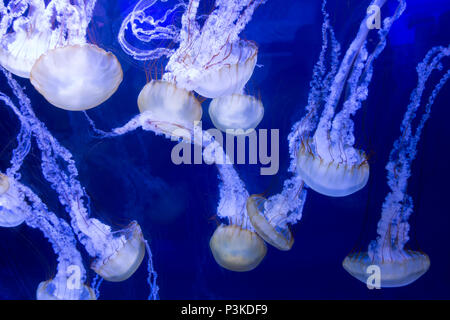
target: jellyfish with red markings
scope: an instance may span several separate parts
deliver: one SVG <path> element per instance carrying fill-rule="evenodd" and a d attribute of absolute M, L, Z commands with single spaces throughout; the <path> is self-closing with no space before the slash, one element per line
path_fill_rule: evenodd
<path fill-rule="evenodd" d="M 250 221 L 246 202 L 249 195 L 243 182 L 223 150 L 222 146 L 207 132 L 201 132 L 198 130 L 193 134 L 202 134 L 203 139 L 194 139 L 194 141 L 204 141 L 203 144 L 204 149 L 203 154 L 204 158 L 207 163 L 215 163 L 218 169 L 220 182 L 219 187 L 219 201 L 217 211 L 217 216 L 222 222 L 216 229 L 211 238 L 209 243 L 211 251 L 216 262 L 222 267 L 229 270 L 239 272 L 251 271 L 258 266 L 266 255 L 267 249 L 264 241 L 255 231 Z"/>
<path fill-rule="evenodd" d="M 309 104 L 314 104 L 316 109 L 321 108 L 322 112 L 314 133 L 302 136 L 301 144 L 297 154 L 297 169 L 298 173 L 307 185 L 316 192 L 333 197 L 341 197 L 349 195 L 363 188 L 367 183 L 369 176 L 369 165 L 364 152 L 355 148 L 354 125 L 351 118 L 361 106 L 368 96 L 368 87 L 371 81 L 373 73 L 373 63 L 386 46 L 386 38 L 393 24 L 402 14 L 406 6 L 405 0 L 399 0 L 397 8 L 392 16 L 384 19 L 384 25 L 378 32 L 380 41 L 369 54 L 367 38 L 369 33 L 368 22 L 370 14 L 363 19 L 356 37 L 350 45 L 341 62 L 337 60 L 332 61 L 331 72 L 327 76 L 326 80 L 331 82 L 329 86 L 322 88 L 321 95 L 317 95 Z M 377 0 L 372 3 L 381 8 L 388 0 Z M 348 89 L 346 97 L 342 98 L 342 94 L 346 85 Z M 344 101 L 340 110 L 336 113 L 340 99 Z M 320 70 L 321 74 L 326 70 Z"/>
<path fill-rule="evenodd" d="M 191 116 L 187 116 L 197 103 L 193 102 L 193 91 L 207 98 L 213 98 L 209 112 L 215 126 L 224 131 L 245 132 L 256 127 L 262 119 L 264 111 L 261 101 L 245 94 L 244 89 L 254 70 L 257 59 L 257 47 L 254 42 L 239 39 L 239 34 L 250 20 L 255 9 L 264 1 L 260 0 L 232 1 L 217 0 L 211 12 L 206 16 L 198 12 L 199 0 L 191 0 L 186 4 L 177 2 L 170 8 L 159 10 L 160 6 L 167 6 L 168 2 L 161 3 L 157 0 L 140 0 L 123 21 L 117 38 L 125 52 L 137 60 L 154 60 L 164 57 L 169 58 L 161 80 L 154 80 L 145 86 L 140 96 L 147 96 L 146 102 L 140 98 L 140 110 L 154 110 L 153 120 L 156 126 L 186 126 L 184 122 L 201 120 L 201 114 L 196 111 Z M 180 27 L 171 22 L 176 14 L 183 9 Z M 178 48 L 157 46 L 161 41 L 169 41 Z M 165 115 L 161 115 L 161 105 L 172 106 Z M 147 48 L 141 48 L 135 44 L 136 40 L 148 46 Z M 161 123 L 173 118 L 172 122 L 166 125 Z M 179 116 L 185 117 L 185 121 L 180 121 Z M 171 117 L 175 109 L 177 109 L 175 117 Z"/>
<path fill-rule="evenodd" d="M 107 100 L 117 89 L 122 80 L 122 70 L 119 62 L 113 54 L 87 42 L 86 33 L 97 0 L 53 0 L 49 1 L 39 0 L 18 0 L 11 1 L 5 6 L 2 0 L 0 4 L 0 65 L 19 77 L 29 78 L 33 86 L 54 106 L 69 110 L 84 110 L 95 107 Z"/>
<path fill-rule="evenodd" d="M 450 56 L 450 47 L 433 47 L 417 67 L 418 79 L 418 85 L 411 95 L 410 101 L 400 127 L 401 135 L 395 142 L 386 166 L 388 184 L 390 191 L 384 201 L 377 231 L 378 235 L 377 239 L 371 242 L 367 252 L 357 252 L 349 254 L 343 261 L 343 268 L 357 279 L 369 285 L 368 279 L 372 272 L 368 267 L 377 266 L 380 272 L 380 287 L 399 287 L 409 285 L 426 273 L 430 265 L 429 257 L 424 252 L 411 250 L 405 247 L 409 239 L 409 227 L 408 220 L 413 211 L 413 198 L 406 193 L 408 184 L 408 180 L 411 175 L 411 165 L 417 154 L 417 145 L 420 139 L 422 131 L 426 122 L 430 116 L 431 108 L 439 92 L 450 77 L 450 69 L 443 67 L 443 59 Z M 421 107 L 422 96 L 430 75 L 436 70 L 445 71 L 429 96 L 425 106 Z M 413 120 L 422 112 L 417 125 L 414 125 Z"/>

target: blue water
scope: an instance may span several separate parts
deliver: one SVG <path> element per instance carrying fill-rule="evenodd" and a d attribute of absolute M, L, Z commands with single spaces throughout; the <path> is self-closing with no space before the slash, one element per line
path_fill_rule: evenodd
<path fill-rule="evenodd" d="M 73 153 L 80 173 L 80 180 L 90 196 L 92 215 L 119 229 L 135 219 L 139 222 L 152 248 L 161 299 L 450 299 L 450 236 L 449 183 L 450 179 L 449 88 L 444 88 L 438 96 L 420 142 L 418 156 L 414 163 L 408 191 L 414 200 L 414 212 L 411 218 L 411 248 L 424 250 L 432 260 L 430 270 L 416 282 L 403 288 L 371 290 L 348 274 L 341 266 L 342 260 L 353 248 L 366 249 L 368 242 L 376 237 L 376 224 L 380 215 L 382 202 L 388 191 L 384 167 L 393 143 L 400 133 L 399 126 L 417 79 L 415 68 L 432 46 L 450 44 L 450 2 L 446 0 L 409 1 L 407 9 L 390 33 L 387 47 L 376 62 L 369 97 L 355 118 L 357 145 L 370 153 L 371 176 L 368 184 L 363 190 L 344 198 L 331 198 L 309 191 L 302 220 L 293 227 L 295 242 L 291 251 L 282 252 L 270 247 L 264 261 L 252 272 L 236 273 L 223 269 L 216 264 L 209 249 L 209 239 L 218 223 L 215 214 L 218 200 L 217 171 L 213 165 L 174 165 L 169 157 L 174 142 L 140 129 L 125 136 L 104 140 L 96 139 L 83 114 L 54 108 L 45 101 L 26 80 L 20 80 L 32 102 L 37 115 L 61 143 Z M 259 44 L 258 65 L 249 83 L 249 92 L 260 96 L 265 107 L 265 116 L 258 128 L 280 129 L 280 170 L 276 176 L 260 176 L 258 165 L 238 165 L 237 169 L 250 193 L 278 194 L 287 175 L 289 159 L 286 138 L 292 125 L 304 115 L 313 67 L 320 51 L 322 18 L 319 0 L 270 0 L 259 8 L 244 32 L 244 37 Z M 56 261 L 50 246 L 40 232 L 23 225 L 13 229 L 0 228 L 0 299 L 34 299 L 37 284 L 55 274 Z M 136 1 L 112 1 L 102 0 L 97 3 L 94 18 L 95 41 L 118 56 L 124 70 L 124 80 L 115 95 L 102 105 L 88 112 L 99 128 L 107 130 L 122 125 L 138 112 L 136 101 L 139 92 L 146 82 L 142 66 L 125 55 L 114 38 L 126 12 Z M 369 1 L 345 0 L 329 0 L 328 11 L 342 48 L 346 48 L 355 35 Z M 139 269 L 129 280 L 119 283 L 104 282 L 101 287 L 100 299 L 145 299 L 148 294 L 146 266 L 144 262 Z M 66 216 L 40 172 L 39 150 L 34 146 L 23 170 L 23 182 L 29 186 L 57 213 Z M 0 108 L 0 166 L 7 168 L 18 130 L 17 118 L 4 108 Z M 213 127 L 207 115 L 207 101 L 204 105 L 203 128 Z M 2 79 L 0 90 L 9 93 Z M 95 274 L 90 270 L 90 280 Z"/>

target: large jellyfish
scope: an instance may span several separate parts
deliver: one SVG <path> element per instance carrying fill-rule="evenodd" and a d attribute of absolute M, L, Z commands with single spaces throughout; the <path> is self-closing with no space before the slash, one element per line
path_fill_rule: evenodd
<path fill-rule="evenodd" d="M 169 115 L 173 114 L 173 126 L 184 126 L 183 121 L 178 121 L 181 116 L 187 121 L 198 121 L 202 117 L 199 112 L 190 112 L 192 108 L 198 109 L 197 104 L 193 102 L 193 95 L 189 92 L 194 91 L 207 98 L 214 98 L 210 106 L 209 113 L 215 126 L 223 131 L 245 133 L 257 126 L 262 119 L 265 110 L 260 100 L 244 94 L 244 88 L 253 73 L 257 58 L 257 46 L 253 42 L 239 39 L 239 34 L 251 18 L 254 11 L 264 0 L 229 1 L 217 0 L 211 13 L 206 16 L 198 13 L 199 0 L 190 0 L 188 4 L 177 3 L 160 17 L 151 9 L 158 0 L 141 0 L 124 20 L 119 31 L 118 40 L 124 50 L 138 60 L 154 60 L 164 56 L 169 57 L 162 80 L 147 84 L 140 95 L 147 99 L 140 99 L 140 110 L 155 110 L 154 121 L 159 123 L 166 122 Z M 156 47 L 147 50 L 136 48 L 126 37 L 128 29 L 137 40 L 146 43 L 155 43 L 162 40 L 168 40 L 179 45 L 177 49 Z M 185 9 L 180 30 L 168 21 L 178 9 Z M 170 113 L 161 117 L 160 105 L 172 106 Z M 189 118 L 185 115 L 191 113 Z"/>
<path fill-rule="evenodd" d="M 94 258 L 91 267 L 95 272 L 108 281 L 122 281 L 127 279 L 137 270 L 143 259 L 147 247 L 149 258 L 149 282 L 151 289 L 150 298 L 157 298 L 158 287 L 155 282 L 156 276 L 151 259 L 150 248 L 144 238 L 140 227 L 136 222 L 132 222 L 127 228 L 113 232 L 110 227 L 104 224 L 97 219 L 90 217 L 89 208 L 84 202 L 89 199 L 84 189 L 77 179 L 78 173 L 70 152 L 58 143 L 45 126 L 34 114 L 29 99 L 8 71 L 2 70 L 14 94 L 18 98 L 20 107 L 15 110 L 22 124 L 30 128 L 33 135 L 41 152 L 41 163 L 43 175 L 58 195 L 59 200 L 71 217 L 71 226 L 80 241 L 84 246 L 89 255 Z"/>
<path fill-rule="evenodd" d="M 34 87 L 54 106 L 69 110 L 85 110 L 96 106 L 104 102 L 115 92 L 122 80 L 122 70 L 119 62 L 113 54 L 105 51 L 94 44 L 87 43 L 86 36 L 86 30 L 91 19 L 96 0 L 53 0 L 49 1 L 41 0 L 19 0 L 11 1 L 5 6 L 3 0 L 0 0 L 0 65 L 16 75 L 22 77 L 29 78 Z"/>
<path fill-rule="evenodd" d="M 418 85 L 411 95 L 411 99 L 400 128 L 401 132 L 400 136 L 395 142 L 386 167 L 388 184 L 390 191 L 386 197 L 382 207 L 381 218 L 377 227 L 378 238 L 370 243 L 368 252 L 359 252 L 353 253 L 346 257 L 342 266 L 353 276 L 368 285 L 373 285 L 368 279 L 373 272 L 370 267 L 375 266 L 379 267 L 380 274 L 379 285 L 383 287 L 398 287 L 408 285 L 422 276 L 428 269 L 431 262 L 425 253 L 406 249 L 405 245 L 409 239 L 409 228 L 408 220 L 413 210 L 413 198 L 406 193 L 409 178 L 411 174 L 411 164 L 417 153 L 417 147 L 424 125 L 430 116 L 431 108 L 438 93 L 450 77 L 450 72 L 448 68 L 430 95 L 423 109 L 421 117 L 413 131 L 413 120 L 415 119 L 421 103 L 427 80 L 435 69 L 443 71 L 442 58 L 450 56 L 450 47 L 433 47 L 417 67 L 418 79 Z"/>
<path fill-rule="evenodd" d="M 368 23 L 372 17 L 371 12 L 363 19 L 356 37 L 350 45 L 335 74 L 329 87 L 322 87 L 325 98 L 321 98 L 318 94 L 314 103 L 314 117 L 317 108 L 323 106 L 323 110 L 315 131 L 313 135 L 304 134 L 297 155 L 297 171 L 306 184 L 315 191 L 325 195 L 336 197 L 346 196 L 360 190 L 366 185 L 369 175 L 369 165 L 363 151 L 354 148 L 353 122 L 350 117 L 360 108 L 363 101 L 367 99 L 368 93 L 368 87 L 372 78 L 373 70 L 373 63 L 385 47 L 387 35 L 394 21 L 400 17 L 406 6 L 405 0 L 399 0 L 399 4 L 393 16 L 384 19 L 384 25 L 379 31 L 379 42 L 369 55 L 366 40 L 369 32 Z M 341 110 L 335 115 L 335 111 L 346 85 L 348 89 Z M 376 0 L 371 4 L 381 8 L 388 0 Z"/>
<path fill-rule="evenodd" d="M 39 229 L 50 242 L 55 253 L 58 257 L 58 262 L 56 275 L 51 279 L 41 282 L 36 291 L 36 298 L 39 300 L 95 300 L 96 296 L 92 288 L 85 284 L 86 280 L 86 271 L 83 264 L 81 256 L 76 247 L 76 240 L 71 228 L 64 220 L 59 218 L 52 212 L 48 210 L 45 204 L 27 187 L 17 181 L 10 179 L 10 188 L 14 190 L 14 195 L 9 194 L 6 203 L 14 196 L 15 205 L 9 212 L 24 217 L 24 221 L 29 227 Z"/>

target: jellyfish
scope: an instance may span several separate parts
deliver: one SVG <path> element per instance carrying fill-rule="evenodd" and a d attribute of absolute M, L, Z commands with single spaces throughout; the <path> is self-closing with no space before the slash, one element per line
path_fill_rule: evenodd
<path fill-rule="evenodd" d="M 119 62 L 113 54 L 102 49 L 96 45 L 87 43 L 86 32 L 96 1 L 92 0 L 54 0 L 50 1 L 38 0 L 9 1 L 7 7 L 0 1 L 0 65 L 14 74 L 21 77 L 30 78 L 31 83 L 44 98 L 54 106 L 68 110 L 86 110 L 97 106 L 107 100 L 117 89 L 122 80 L 122 70 Z"/>
<path fill-rule="evenodd" d="M 307 193 L 304 180 L 297 170 L 297 154 L 302 144 L 302 138 L 312 132 L 317 123 L 318 113 L 322 98 L 327 91 L 336 72 L 340 47 L 334 36 L 334 32 L 329 19 L 329 15 L 326 11 L 326 0 L 324 0 L 321 8 L 323 17 L 322 32 L 322 45 L 318 60 L 314 66 L 307 105 L 305 109 L 305 115 L 293 125 L 288 137 L 290 160 L 288 171 L 292 176 L 285 180 L 281 192 L 267 198 L 262 194 L 254 194 L 247 198 L 246 206 L 250 222 L 258 235 L 271 245 L 280 250 L 287 251 L 293 247 L 294 239 L 289 227 L 301 220 Z M 330 59 L 331 70 L 327 70 L 326 59 L 329 55 Z"/>
<path fill-rule="evenodd" d="M 194 91 L 207 98 L 218 98 L 211 102 L 209 113 L 215 126 L 223 131 L 238 129 L 246 130 L 255 128 L 263 117 L 263 107 L 261 102 L 254 98 L 244 94 L 244 88 L 253 73 L 257 59 L 257 46 L 253 42 L 239 39 L 238 35 L 249 21 L 255 9 L 264 1 L 260 0 L 256 1 L 229 1 L 217 0 L 213 11 L 206 16 L 198 14 L 199 0 L 192 0 L 187 4 L 178 4 L 159 15 L 152 8 L 158 0 L 140 0 L 123 21 L 117 38 L 124 51 L 138 60 L 154 60 L 163 57 L 169 58 L 162 78 L 163 82 L 156 85 L 145 86 L 140 94 L 154 97 L 158 96 L 168 101 L 159 103 L 158 105 L 172 106 L 170 110 L 165 111 L 168 118 L 175 108 L 179 110 L 170 125 L 183 126 L 184 122 L 179 120 L 178 116 L 188 114 L 192 105 L 192 96 L 187 93 Z M 179 45 L 177 49 L 156 47 L 145 50 L 132 45 L 126 37 L 129 29 L 134 38 L 142 42 L 156 45 L 157 41 L 167 40 Z M 181 20 L 181 29 L 168 21 L 179 8 L 185 10 Z M 182 94 L 173 97 L 167 93 L 162 94 L 158 89 L 164 84 L 167 92 L 174 91 L 173 87 L 188 91 L 183 94 L 185 101 L 181 101 Z M 186 121 L 199 120 L 202 114 L 194 113 L 195 117 L 186 117 Z M 160 123 L 161 117 L 157 114 L 155 121 Z"/>
<path fill-rule="evenodd" d="M 21 208 L 21 201 L 19 193 L 14 184 L 12 185 L 8 176 L 4 174 L 0 173 L 0 227 L 15 227 L 23 223 L 26 217 L 25 212 Z"/>
<path fill-rule="evenodd" d="M 57 217 L 53 212 L 49 211 L 47 207 L 33 191 L 18 181 L 21 176 L 19 172 L 25 158 L 30 151 L 31 141 L 31 127 L 26 123 L 21 121 L 21 129 L 17 138 L 18 144 L 14 150 L 11 161 L 11 167 L 7 169 L 5 174 L 0 172 L 0 183 L 3 191 L 0 195 L 0 227 L 15 227 L 24 222 L 30 227 L 39 229 L 50 242 L 55 253 L 58 257 L 57 273 L 53 278 L 40 283 L 36 291 L 36 299 L 41 300 L 73 300 L 96 299 L 96 295 L 86 283 L 86 273 L 81 256 L 76 247 L 76 240 L 71 228 L 63 219 Z M 6 95 L 0 92 L 0 99 L 20 117 L 20 111 Z"/>
<path fill-rule="evenodd" d="M 245 132 L 243 133 L 251 132 L 261 121 L 264 115 L 264 108 L 260 100 L 248 95 L 234 94 L 213 99 L 210 104 L 209 109 L 209 114 L 213 124 L 218 129 L 226 133 L 235 134 L 239 132 Z"/>
<path fill-rule="evenodd" d="M 86 284 L 86 271 L 84 267 L 80 253 L 76 248 L 76 240 L 71 228 L 64 220 L 59 218 L 46 207 L 42 202 L 30 189 L 19 183 L 15 182 L 20 193 L 31 203 L 31 208 L 24 204 L 21 209 L 26 213 L 25 223 L 32 228 L 37 228 L 41 230 L 52 245 L 54 251 L 58 258 L 57 272 L 54 277 L 39 284 L 36 293 L 37 300 L 96 300 L 96 296 L 92 288 Z"/>
<path fill-rule="evenodd" d="M 361 106 L 363 101 L 367 99 L 368 93 L 368 87 L 372 78 L 374 61 L 384 49 L 386 42 L 386 38 L 393 24 L 402 14 L 406 6 L 405 0 L 399 0 L 399 4 L 393 16 L 384 19 L 384 26 L 378 31 L 380 40 L 370 55 L 367 49 L 368 22 L 371 17 L 371 13 L 364 19 L 355 38 L 349 47 L 337 70 L 336 65 L 332 65 L 332 81 L 329 87 L 322 87 L 323 99 L 319 94 L 314 102 L 316 109 L 323 105 L 322 113 L 315 130 L 313 134 L 305 134 L 302 139 L 300 148 L 297 152 L 297 171 L 307 185 L 316 192 L 333 197 L 341 197 L 349 195 L 362 189 L 367 183 L 369 176 L 369 165 L 364 152 L 354 147 L 355 138 L 353 132 L 354 125 L 351 117 Z M 335 110 L 341 98 L 343 90 L 347 84 L 348 90 L 341 109 L 335 116 Z M 372 3 L 381 8 L 388 0 L 377 0 Z"/>
<path fill-rule="evenodd" d="M 177 136 L 181 138 L 189 138 L 189 130 L 192 130 L 194 123 L 201 120 L 202 114 L 202 109 L 200 104 L 193 94 L 185 89 L 178 87 L 171 82 L 163 81 L 152 81 L 144 86 L 138 97 L 138 106 L 140 111 L 151 113 L 151 118 L 154 124 L 163 132 L 169 136 Z M 186 132 L 183 132 L 183 128 L 186 128 Z"/>
<path fill-rule="evenodd" d="M 8 177 L 5 175 L 1 174 L 0 177 L 0 195 L 2 195 L 8 192 L 10 186 Z"/>
<path fill-rule="evenodd" d="M 216 229 L 211 238 L 209 243 L 211 251 L 216 262 L 224 268 L 233 271 L 240 272 L 251 271 L 259 265 L 265 256 L 267 251 L 266 244 L 256 232 L 249 220 L 249 216 L 246 206 L 246 202 L 249 195 L 243 182 L 231 163 L 228 157 L 224 152 L 222 146 L 207 132 L 203 132 L 204 149 L 203 154 L 204 158 L 207 163 L 216 163 L 219 172 L 220 186 L 219 184 L 220 196 L 217 212 L 217 216 L 224 221 Z M 195 138 L 194 141 L 202 141 Z M 193 134 L 197 134 L 198 130 Z"/>
<path fill-rule="evenodd" d="M 127 227 L 122 230 L 113 232 L 109 226 L 94 218 L 90 218 L 89 207 L 85 205 L 85 201 L 89 202 L 89 198 L 77 178 L 78 172 L 70 151 L 63 147 L 51 134 L 43 123 L 35 116 L 28 98 L 22 89 L 9 72 L 2 70 L 14 94 L 18 98 L 20 107 L 15 111 L 23 123 L 30 128 L 38 147 L 41 151 L 41 166 L 44 177 L 51 185 L 58 195 L 60 203 L 64 206 L 71 219 L 71 226 L 78 239 L 90 256 L 94 259 L 90 267 L 106 280 L 115 282 L 127 280 L 137 269 L 143 260 L 146 248 L 148 248 L 141 229 L 137 222 L 133 222 Z M 149 265 L 154 265 L 151 261 L 151 254 L 149 251 Z M 152 292 L 157 292 L 157 288 L 151 288 Z"/>
<path fill-rule="evenodd" d="M 10 190 L 15 192 L 7 194 L 8 201 L 15 201 L 15 206 L 7 209 L 10 215 L 15 215 L 17 220 L 21 219 L 21 223 L 11 224 L 4 224 L 4 212 L 5 208 L 2 202 L 2 209 L 0 215 L 0 226 L 5 227 L 14 227 L 23 222 L 29 227 L 39 229 L 50 242 L 55 253 L 58 257 L 57 273 L 53 278 L 41 282 L 36 291 L 36 298 L 39 300 L 93 300 L 97 298 L 91 288 L 86 283 L 86 272 L 82 260 L 81 255 L 76 247 L 76 240 L 71 228 L 64 220 L 57 217 L 53 212 L 49 211 L 39 198 L 27 187 L 9 177 Z M 0 200 L 3 202 L 5 195 L 1 195 Z"/>
<path fill-rule="evenodd" d="M 424 125 L 430 116 L 431 108 L 437 95 L 450 77 L 450 70 L 443 67 L 442 60 L 450 55 L 450 46 L 447 47 L 434 47 L 427 54 L 422 62 L 417 66 L 418 84 L 412 94 L 400 128 L 401 134 L 395 142 L 386 166 L 388 185 L 390 190 L 383 203 L 381 215 L 377 230 L 378 235 L 377 239 L 371 242 L 367 252 L 358 252 L 348 255 L 343 262 L 344 269 L 357 279 L 370 285 L 368 278 L 372 272 L 369 267 L 376 266 L 380 269 L 380 287 L 401 287 L 412 283 L 422 276 L 428 269 L 430 265 L 429 257 L 424 252 L 407 249 L 405 246 L 409 239 L 409 228 L 408 220 L 413 211 L 413 198 L 406 193 L 408 184 L 408 180 L 411 174 L 411 165 L 417 154 L 417 147 Z M 424 90 L 429 77 L 436 70 L 446 71 L 439 81 L 435 86 L 427 101 L 417 125 L 414 130 L 413 122 L 420 107 Z"/>

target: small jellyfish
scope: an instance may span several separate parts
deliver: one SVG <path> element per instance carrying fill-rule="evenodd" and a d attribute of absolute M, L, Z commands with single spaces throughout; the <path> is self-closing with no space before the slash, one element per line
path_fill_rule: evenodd
<path fill-rule="evenodd" d="M 248 198 L 247 203 L 247 211 L 250 221 L 255 229 L 258 235 L 268 243 L 280 250 L 287 251 L 291 249 L 294 242 L 294 239 L 287 225 L 285 228 L 281 227 L 277 224 L 272 225 L 271 221 L 268 221 L 267 217 L 263 214 L 264 210 L 264 205 L 267 200 L 263 197 L 259 195 L 253 195 Z"/>
<path fill-rule="evenodd" d="M 1 173 L 0 174 L 0 196 L 1 196 L 7 192 L 8 192 L 10 186 L 9 179 L 7 176 Z"/>
<path fill-rule="evenodd" d="M 231 95 L 235 93 L 240 93 L 252 75 L 256 64 L 258 49 L 255 42 L 240 40 L 235 43 L 226 43 L 219 53 L 214 54 L 207 64 L 203 65 L 201 75 L 195 83 L 196 86 L 194 91 L 203 96 L 209 98 L 216 98 Z"/>
<path fill-rule="evenodd" d="M 215 231 L 210 240 L 210 248 L 216 262 L 224 268 L 232 271 L 241 272 L 250 271 L 257 267 L 263 259 L 267 252 L 267 248 L 263 240 L 254 232 L 236 225 L 225 225 L 221 224 Z"/>
<path fill-rule="evenodd" d="M 380 219 L 377 226 L 378 237 L 370 243 L 367 252 L 358 252 L 349 254 L 343 261 L 343 268 L 357 279 L 370 285 L 371 266 L 379 267 L 379 287 L 399 287 L 407 285 L 415 281 L 428 271 L 430 264 L 430 259 L 425 253 L 404 248 L 409 240 L 409 227 L 408 220 L 413 211 L 413 198 L 407 194 L 408 180 L 411 174 L 411 165 L 417 154 L 417 145 L 420 139 L 423 128 L 430 116 L 431 108 L 438 93 L 450 78 L 450 70 L 443 67 L 442 60 L 450 55 L 450 46 L 446 47 L 434 47 L 427 54 L 424 59 L 417 67 L 418 85 L 411 95 L 410 101 L 400 127 L 400 137 L 395 141 L 386 166 L 388 184 L 390 191 L 384 200 Z M 422 97 L 428 79 L 435 70 L 446 71 L 429 96 L 416 127 L 413 122 L 421 105 Z"/>
<path fill-rule="evenodd" d="M 260 123 L 264 115 L 264 108 L 260 100 L 250 96 L 239 94 L 234 94 L 213 99 L 210 104 L 209 109 L 209 114 L 214 125 L 217 128 L 224 132 L 235 133 L 241 132 L 245 133 L 254 128 Z"/>
<path fill-rule="evenodd" d="M 42 55 L 33 66 L 31 71 L 30 80 L 33 86 L 54 106 L 67 110 L 73 111 L 86 110 L 97 106 L 105 101 L 116 91 L 122 80 L 123 75 L 120 63 L 113 54 L 91 44 L 65 46 L 51 50 Z"/>
<path fill-rule="evenodd" d="M 153 80 L 144 86 L 138 97 L 138 105 L 141 113 L 148 112 L 150 120 L 157 129 L 170 136 L 180 136 L 188 140 L 191 134 L 188 132 L 193 129 L 195 121 L 200 121 L 202 114 L 202 109 L 200 104 L 193 94 L 185 89 L 181 88 L 170 82 L 164 81 L 157 81 Z"/>
<path fill-rule="evenodd" d="M 20 196 L 15 186 L 14 182 L 10 181 L 9 177 L 7 175 L 0 173 L 0 227 L 9 227 L 7 228 L 15 227 L 23 223 L 26 217 L 26 215 L 21 206 Z"/>
<path fill-rule="evenodd" d="M 92 263 L 91 268 L 98 274 L 108 281 L 117 282 L 126 280 L 137 270 L 143 260 L 145 253 L 145 241 L 140 227 L 136 222 L 132 222 L 126 229 L 120 231 L 120 236 L 125 237 L 122 241 L 122 246 L 115 251 L 114 253 L 107 257 L 98 258 Z"/>

